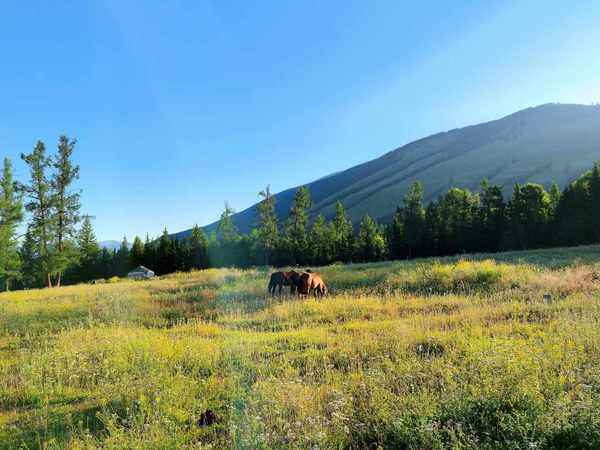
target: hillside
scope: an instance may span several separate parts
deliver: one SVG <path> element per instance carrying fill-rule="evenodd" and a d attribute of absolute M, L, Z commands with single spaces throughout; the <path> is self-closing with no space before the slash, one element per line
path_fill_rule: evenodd
<path fill-rule="evenodd" d="M 328 266 L 319 269 L 332 294 L 323 301 L 286 296 L 273 299 L 265 292 L 270 273 L 259 269 L 214 269 L 175 274 L 140 282 L 121 280 L 113 283 L 0 293 L 0 448 L 59 449 L 177 449 L 181 448 L 340 449 L 385 448 L 537 449 L 600 448 L 600 281 L 600 246 L 579 247 L 428 260 Z"/>
<path fill-rule="evenodd" d="M 100 249 L 106 249 L 110 251 L 117 250 L 120 248 L 121 244 L 122 243 L 116 240 L 108 240 L 99 242 Z"/>
<path fill-rule="evenodd" d="M 477 190 L 481 179 L 486 178 L 493 183 L 503 186 L 506 194 L 510 193 L 515 183 L 535 182 L 547 185 L 554 181 L 563 186 L 589 168 L 600 156 L 600 106 L 548 104 L 523 110 L 497 120 L 433 135 L 395 149 L 376 159 L 320 179 L 308 184 L 314 204 L 312 216 L 322 213 L 328 218 L 332 215 L 335 201 L 343 201 L 352 220 L 356 223 L 366 212 L 383 221 L 390 218 L 410 185 L 416 181 L 424 181 L 426 201 L 434 199 L 450 187 L 455 186 Z M 256 223 L 256 204 L 234 216 L 234 223 L 245 233 Z M 277 212 L 281 219 L 287 216 L 296 187 L 277 193 Z M 179 237 L 189 234 L 188 230 L 175 235 Z M 214 229 L 215 223 L 206 228 Z"/>

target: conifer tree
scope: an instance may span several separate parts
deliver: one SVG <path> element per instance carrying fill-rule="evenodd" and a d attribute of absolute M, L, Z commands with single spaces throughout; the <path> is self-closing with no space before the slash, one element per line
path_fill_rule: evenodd
<path fill-rule="evenodd" d="M 505 235 L 506 225 L 506 206 L 501 188 L 499 186 L 491 185 L 486 179 L 481 184 L 481 191 L 479 213 L 479 228 L 478 233 L 479 251 L 488 251 L 495 252 L 500 250 Z"/>
<path fill-rule="evenodd" d="M 430 202 L 426 209 L 423 237 L 423 248 L 424 256 L 431 256 L 438 255 L 440 251 L 440 229 L 443 221 L 440 212 L 440 208 L 436 202 Z"/>
<path fill-rule="evenodd" d="M 354 234 L 352 222 L 350 220 L 347 216 L 343 204 L 339 201 L 337 201 L 335 209 L 335 214 L 331 224 L 335 246 L 334 251 L 336 259 L 343 262 L 349 262 L 352 260 L 354 248 Z"/>
<path fill-rule="evenodd" d="M 403 208 L 398 207 L 393 217 L 392 222 L 388 228 L 388 250 L 389 254 L 392 259 L 399 259 L 403 257 L 405 252 L 406 246 L 404 231 L 404 223 Z"/>
<path fill-rule="evenodd" d="M 192 255 L 192 262 L 191 267 L 198 269 L 205 269 L 209 267 L 209 254 L 208 250 L 209 244 L 206 235 L 201 227 L 196 224 L 193 228 L 189 239 L 191 255 Z"/>
<path fill-rule="evenodd" d="M 226 201 L 225 206 L 217 227 L 216 239 L 211 246 L 211 260 L 219 267 L 234 265 L 236 260 L 241 237 L 238 230 L 233 221 L 232 216 L 235 212 Z"/>
<path fill-rule="evenodd" d="M 236 242 L 239 238 L 239 233 L 237 228 L 233 222 L 232 215 L 235 214 L 235 210 L 231 208 L 226 201 L 223 213 L 221 215 L 219 222 L 217 226 L 217 232 L 221 241 L 225 244 L 232 244 Z"/>
<path fill-rule="evenodd" d="M 130 252 L 129 243 L 126 237 L 124 236 L 119 249 L 115 256 L 115 269 L 114 273 L 119 276 L 125 276 L 131 268 L 130 263 Z"/>
<path fill-rule="evenodd" d="M 596 243 L 600 241 L 600 162 L 594 163 L 594 165 L 590 175 L 589 190 L 589 213 L 590 217 L 589 224 L 590 233 L 589 233 L 591 241 Z"/>
<path fill-rule="evenodd" d="M 259 192 L 259 195 L 262 199 L 258 206 L 259 223 L 258 232 L 258 241 L 264 253 L 264 260 L 265 266 L 269 264 L 273 253 L 278 243 L 278 221 L 275 206 L 275 196 L 271 194 L 269 185 L 263 191 Z"/>
<path fill-rule="evenodd" d="M 0 179 L 0 277 L 4 282 L 4 289 L 8 291 L 12 280 L 19 278 L 20 274 L 19 269 L 20 263 L 20 259 L 17 246 L 17 229 L 23 218 L 23 207 L 21 199 L 16 190 L 16 184 L 13 179 L 12 172 L 12 166 L 9 159 L 5 157 L 4 161 L 2 175 Z"/>
<path fill-rule="evenodd" d="M 299 264 L 307 263 L 309 258 L 308 251 L 308 230 L 309 210 L 312 205 L 308 188 L 302 185 L 296 192 L 292 204 L 286 225 L 286 244 L 292 260 L 291 262 Z"/>
<path fill-rule="evenodd" d="M 553 229 L 556 234 L 555 242 L 560 245 L 575 245 L 586 241 L 585 237 L 588 229 L 587 216 L 586 212 L 589 205 L 587 197 L 587 189 L 582 186 L 581 180 L 577 180 L 565 188 L 561 196 L 553 217 Z"/>
<path fill-rule="evenodd" d="M 40 267 L 40 261 L 38 251 L 39 247 L 30 226 L 28 226 L 23 242 L 19 250 L 21 265 L 20 269 L 21 273 L 21 283 L 24 288 L 32 288 L 41 286 L 45 282 L 42 278 L 42 271 Z"/>
<path fill-rule="evenodd" d="M 130 263 L 130 267 L 133 268 L 144 264 L 144 245 L 141 240 L 139 236 L 135 236 L 131 249 L 129 253 Z"/>
<path fill-rule="evenodd" d="M 110 251 L 106 248 L 102 248 L 100 253 L 98 265 L 98 273 L 100 277 L 106 279 L 117 274 L 118 270 L 117 263 L 117 251 Z"/>
<path fill-rule="evenodd" d="M 541 185 L 532 183 L 528 183 L 522 186 L 515 186 L 514 192 L 508 206 L 508 216 L 510 244 L 517 249 L 536 248 L 544 245 L 548 240 L 548 227 L 551 217 L 551 202 L 550 197 Z"/>
<path fill-rule="evenodd" d="M 54 270 L 57 272 L 56 285 L 60 287 L 62 273 L 74 260 L 76 256 L 72 251 L 72 247 L 68 241 L 76 236 L 76 226 L 80 219 L 79 213 L 80 207 L 80 192 L 72 189 L 72 185 L 79 177 L 79 167 L 72 164 L 72 155 L 76 142 L 64 135 L 59 138 L 58 151 L 52 163 L 55 170 L 51 183 L 54 198 L 53 202 L 55 219 L 54 218 L 56 245 L 56 254 Z"/>
<path fill-rule="evenodd" d="M 79 278 L 84 281 L 95 278 L 96 274 L 99 256 L 101 251 L 95 235 L 93 229 L 90 216 L 85 216 L 80 230 L 77 237 L 77 245 L 79 256 Z"/>
<path fill-rule="evenodd" d="M 166 226 L 158 242 L 157 251 L 157 269 L 160 274 L 166 274 L 174 271 L 174 259 L 173 244 L 170 236 L 168 232 Z"/>
<path fill-rule="evenodd" d="M 335 247 L 334 230 L 332 225 L 327 223 L 323 215 L 319 214 L 313 223 L 310 234 L 310 246 L 311 252 L 310 259 L 313 264 L 324 265 L 331 263 L 333 261 L 335 254 Z"/>
<path fill-rule="evenodd" d="M 358 236 L 356 243 L 356 256 L 358 260 L 363 262 L 378 261 L 384 258 L 386 247 L 384 235 L 374 220 L 367 214 L 366 214 L 361 221 Z"/>
<path fill-rule="evenodd" d="M 440 220 L 439 233 L 439 246 L 445 254 L 451 254 L 462 253 L 473 250 L 475 247 L 476 229 L 475 225 L 479 200 L 478 196 L 473 194 L 467 189 L 451 188 L 438 202 Z"/>
<path fill-rule="evenodd" d="M 404 205 L 403 209 L 404 215 L 404 234 L 406 243 L 408 250 L 408 257 L 410 258 L 417 255 L 422 244 L 425 220 L 425 211 L 423 205 L 423 185 L 419 182 L 415 182 L 410 188 L 404 198 Z"/>
<path fill-rule="evenodd" d="M 146 236 L 144 243 L 144 248 L 143 253 L 144 257 L 143 261 L 143 265 L 149 268 L 154 270 L 156 267 L 156 246 L 154 242 L 150 238 L 148 233 Z"/>
<path fill-rule="evenodd" d="M 553 182 L 549 191 L 549 195 L 551 203 L 552 210 L 554 211 L 558 205 L 560 198 L 561 194 L 560 189 L 557 183 Z"/>
<path fill-rule="evenodd" d="M 21 157 L 29 167 L 30 175 L 29 184 L 21 186 L 27 200 L 25 205 L 26 209 L 31 215 L 30 229 L 31 237 L 36 243 L 36 251 L 42 276 L 48 287 L 52 287 L 52 275 L 58 272 L 53 244 L 56 228 L 54 209 L 55 196 L 53 195 L 51 183 L 46 172 L 51 167 L 51 161 L 46 155 L 46 151 L 43 142 L 38 141 L 33 151 L 29 155 L 22 154 Z"/>

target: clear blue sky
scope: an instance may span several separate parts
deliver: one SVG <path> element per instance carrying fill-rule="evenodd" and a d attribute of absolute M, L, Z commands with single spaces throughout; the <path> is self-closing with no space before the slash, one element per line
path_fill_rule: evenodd
<path fill-rule="evenodd" d="M 39 1 L 3 0 L 0 15 L 0 156 L 11 155 L 21 180 L 27 173 L 17 155 L 29 151 L 40 138 L 53 150 L 61 132 L 78 139 L 76 159 L 80 165 L 83 211 L 96 216 L 95 227 L 99 239 L 119 239 L 124 235 L 156 235 L 166 226 L 173 232 L 217 220 L 226 199 L 239 211 L 258 200 L 257 192 L 269 183 L 276 192 L 365 161 L 410 141 L 443 130 L 497 118 L 523 108 L 549 102 L 600 102 L 600 2 L 593 0 L 408 2 L 390 1 L 150 1 Z"/>

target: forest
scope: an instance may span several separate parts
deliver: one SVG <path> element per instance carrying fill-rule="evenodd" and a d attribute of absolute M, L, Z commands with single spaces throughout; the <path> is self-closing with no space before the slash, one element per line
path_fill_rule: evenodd
<path fill-rule="evenodd" d="M 207 234 L 197 224 L 186 239 L 173 239 L 166 228 L 160 237 L 135 237 L 131 245 L 125 237 L 118 251 L 100 248 L 93 229 L 92 217 L 81 212 L 81 192 L 74 186 L 79 178 L 79 167 L 71 160 L 77 141 L 61 135 L 55 154 L 48 156 L 44 142 L 39 141 L 31 153 L 20 156 L 29 169 L 29 179 L 24 181 L 13 180 L 12 161 L 5 157 L 0 183 L 0 277 L 2 290 L 57 286 L 125 276 L 133 267 L 145 265 L 160 275 L 212 267 L 229 267 L 317 265 L 336 263 L 368 262 L 470 253 L 493 252 L 586 244 L 600 241 L 600 162 L 561 190 L 555 182 L 549 189 L 535 183 L 515 184 L 511 197 L 504 198 L 502 187 L 483 180 L 479 192 L 453 187 L 435 201 L 424 204 L 424 184 L 417 182 L 410 188 L 389 224 L 380 223 L 368 214 L 356 226 L 349 220 L 343 204 L 338 201 L 333 217 L 312 216 L 310 192 L 305 186 L 297 190 L 287 218 L 280 222 L 275 211 L 276 199 L 268 187 L 259 193 L 260 201 L 256 226 L 249 234 L 240 234 L 231 218 L 235 211 L 226 203 L 215 232 Z"/>

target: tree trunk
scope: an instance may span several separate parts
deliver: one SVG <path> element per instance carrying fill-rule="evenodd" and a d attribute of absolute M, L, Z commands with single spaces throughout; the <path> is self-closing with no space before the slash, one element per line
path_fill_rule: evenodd
<path fill-rule="evenodd" d="M 59 272 L 57 276 L 57 280 L 56 287 L 60 287 L 61 285 L 61 272 Z"/>
<path fill-rule="evenodd" d="M 52 282 L 51 275 L 48 271 L 47 275 L 47 279 L 48 287 L 51 288 L 52 286 Z"/>

